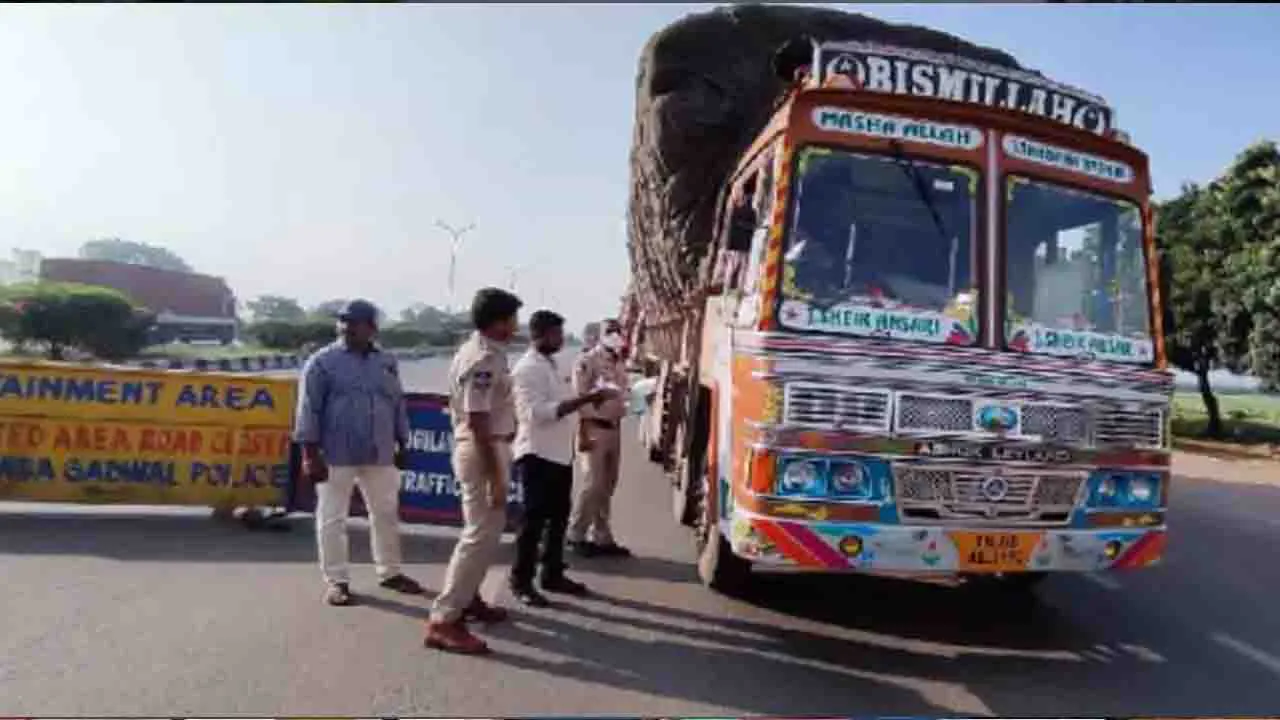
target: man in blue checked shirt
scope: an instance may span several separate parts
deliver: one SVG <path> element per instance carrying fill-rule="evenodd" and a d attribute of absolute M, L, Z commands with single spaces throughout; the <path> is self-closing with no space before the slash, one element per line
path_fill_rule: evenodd
<path fill-rule="evenodd" d="M 375 344 L 378 310 L 365 300 L 352 300 L 338 314 L 339 339 L 310 356 L 303 368 L 295 431 L 297 441 L 302 445 L 302 474 L 316 483 L 316 519 L 320 562 L 327 587 L 325 599 L 329 605 L 342 606 L 355 602 L 349 588 L 347 520 L 353 488 L 359 486 L 370 518 L 372 552 L 381 587 L 409 594 L 422 594 L 419 583 L 401 573 L 398 503 L 402 457 L 408 442 L 409 426 L 396 359 Z"/>

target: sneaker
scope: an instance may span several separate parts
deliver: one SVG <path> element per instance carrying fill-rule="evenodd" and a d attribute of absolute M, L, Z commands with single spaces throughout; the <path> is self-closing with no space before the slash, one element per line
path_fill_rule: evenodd
<path fill-rule="evenodd" d="M 607 557 L 631 557 L 632 553 L 629 549 L 614 542 L 606 544 L 600 544 L 596 545 L 596 550 L 599 555 Z"/>
<path fill-rule="evenodd" d="M 581 597 L 589 594 L 587 586 L 582 583 L 573 580 L 561 575 L 542 579 L 541 585 L 542 589 L 547 592 Z"/>
<path fill-rule="evenodd" d="M 570 549 L 578 555 L 585 558 L 591 558 L 600 555 L 599 546 L 594 543 L 587 541 L 573 541 L 568 544 Z"/>
<path fill-rule="evenodd" d="M 417 595 L 424 594 L 424 589 L 417 581 L 403 574 L 398 573 L 380 581 L 379 586 L 385 588 L 390 589 L 405 594 L 412 594 Z"/>
<path fill-rule="evenodd" d="M 510 587 L 512 593 L 516 600 L 529 607 L 542 608 L 549 607 L 550 603 L 547 598 L 535 589 L 531 583 L 523 583 L 519 584 L 512 584 Z"/>
<path fill-rule="evenodd" d="M 471 634 L 464 624 L 460 621 L 442 622 L 432 621 L 428 622 L 423 644 L 427 647 L 460 654 L 478 655 L 488 653 L 490 649 L 484 641 Z"/>
<path fill-rule="evenodd" d="M 329 585 L 324 597 L 326 603 L 331 606 L 349 606 L 355 603 L 354 597 L 350 592 L 348 583 L 333 583 Z"/>
<path fill-rule="evenodd" d="M 486 603 L 477 596 L 464 612 L 463 616 L 464 620 L 472 620 L 487 624 L 493 624 L 503 622 L 508 618 L 508 614 L 506 610 Z"/>

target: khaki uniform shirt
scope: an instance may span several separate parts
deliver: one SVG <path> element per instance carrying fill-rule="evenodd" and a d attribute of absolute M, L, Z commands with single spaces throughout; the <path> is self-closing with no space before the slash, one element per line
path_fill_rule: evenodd
<path fill-rule="evenodd" d="M 598 407 L 589 404 L 582 407 L 579 411 L 580 418 L 610 421 L 618 421 L 626 415 L 628 394 L 628 377 L 621 358 L 615 358 L 604 346 L 597 346 L 579 356 L 573 371 L 573 384 L 577 394 L 584 394 L 597 388 L 601 382 L 611 383 L 619 387 L 619 395 L 603 403 Z"/>
<path fill-rule="evenodd" d="M 474 441 L 474 433 L 469 423 L 469 413 L 488 413 L 491 434 L 497 439 L 510 439 L 516 432 L 516 417 L 508 359 L 505 349 L 476 332 L 459 348 L 452 361 L 449 372 L 450 410 L 455 441 Z"/>

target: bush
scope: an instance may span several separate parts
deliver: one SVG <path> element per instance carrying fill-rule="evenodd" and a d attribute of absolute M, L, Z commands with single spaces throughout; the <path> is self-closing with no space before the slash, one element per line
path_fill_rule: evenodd
<path fill-rule="evenodd" d="M 332 342 L 335 337 L 335 324 L 331 321 L 317 321 L 300 322 L 266 321 L 252 324 L 246 327 L 246 334 L 260 345 L 271 349 L 290 352 L 296 351 L 309 344 L 323 345 Z"/>
<path fill-rule="evenodd" d="M 393 348 L 414 348 L 429 344 L 432 333 L 408 325 L 400 324 L 380 330 L 378 337 L 379 341 L 384 347 Z"/>
<path fill-rule="evenodd" d="M 147 335 L 155 320 L 154 314 L 135 306 L 127 296 L 110 288 L 70 283 L 40 283 L 6 287 L 0 294 L 0 334 L 19 347 L 40 345 L 50 359 L 61 360 L 68 349 L 77 349 L 106 360 L 119 360 L 136 355 L 147 343 Z"/>

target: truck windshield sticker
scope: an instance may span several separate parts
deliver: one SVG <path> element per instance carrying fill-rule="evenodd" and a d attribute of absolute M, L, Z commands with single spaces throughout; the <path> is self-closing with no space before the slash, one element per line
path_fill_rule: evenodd
<path fill-rule="evenodd" d="M 1108 361 L 1134 363 L 1151 363 L 1154 359 L 1154 343 L 1148 338 L 1133 338 L 1113 334 L 1049 328 L 1032 323 L 1023 323 L 1013 326 L 1009 333 L 1009 347 L 1017 351 L 1065 357 L 1075 357 Z"/>
<path fill-rule="evenodd" d="M 1102 135 L 1111 130 L 1114 122 L 1113 112 L 1101 98 L 1067 85 L 1055 82 L 1039 74 L 982 62 L 959 56 L 869 43 L 846 42 L 822 44 L 817 68 L 827 76 L 842 75 L 869 92 L 922 97 L 1013 110 L 1037 116 Z"/>
<path fill-rule="evenodd" d="M 861 336 L 947 344 L 970 345 L 975 341 L 975 335 L 969 326 L 960 319 L 941 312 L 899 308 L 891 309 L 856 303 L 849 303 L 826 307 L 818 307 L 802 301 L 783 300 L 779 319 L 784 326 L 797 329 L 822 331 Z"/>
<path fill-rule="evenodd" d="M 846 133 L 886 139 L 921 143 L 968 150 L 978 149 L 983 143 L 983 131 L 974 127 L 907 118 L 898 116 L 827 107 L 818 107 L 813 110 L 812 119 L 817 128 L 825 131 Z"/>
<path fill-rule="evenodd" d="M 1058 147 L 1014 135 L 1006 135 L 1002 143 L 1005 153 L 1011 157 L 1098 179 L 1120 184 L 1130 184 L 1134 179 L 1134 172 L 1127 164 L 1086 153 Z"/>

